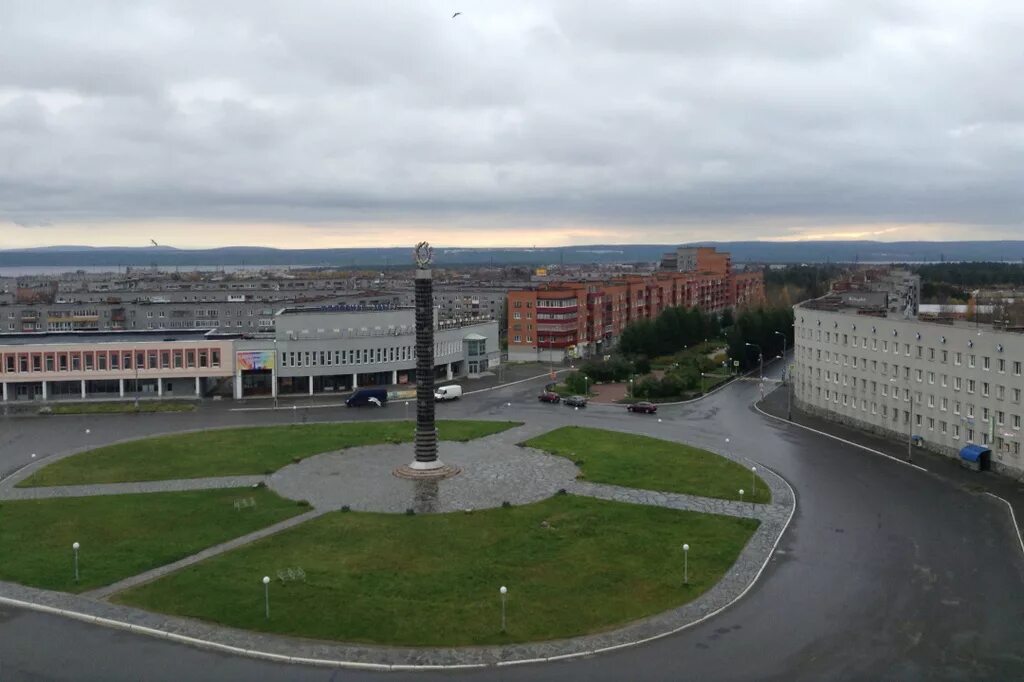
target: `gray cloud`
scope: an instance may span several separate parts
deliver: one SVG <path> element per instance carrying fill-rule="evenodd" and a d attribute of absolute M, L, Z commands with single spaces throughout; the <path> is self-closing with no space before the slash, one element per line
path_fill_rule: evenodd
<path fill-rule="evenodd" d="M 795 3 L 729 2 L 471 2 L 451 21 L 452 5 L 429 2 L 238 2 L 17 2 L 0 4 L 0 214 L 23 226 L 55 221 L 165 218 L 289 221 L 440 220 L 450 216 L 549 220 L 629 226 L 721 221 L 736 239 L 760 234 L 768 223 L 946 222 L 973 226 L 972 237 L 1005 232 L 1024 218 L 1018 196 L 1024 181 L 1024 92 L 1015 85 L 1024 65 L 1019 45 L 1024 19 L 1011 2 L 927 0 Z"/>

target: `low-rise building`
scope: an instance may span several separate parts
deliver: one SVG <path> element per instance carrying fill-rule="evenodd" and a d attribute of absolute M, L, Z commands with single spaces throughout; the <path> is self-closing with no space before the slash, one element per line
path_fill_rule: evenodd
<path fill-rule="evenodd" d="M 415 309 L 383 306 L 324 306 L 278 310 L 274 332 L 262 334 L 225 334 L 210 330 L 80 331 L 0 335 L 0 380 L 2 401 L 82 400 L 92 398 L 248 396 L 327 393 L 352 390 L 361 386 L 399 386 L 415 382 Z M 435 360 L 437 377 L 442 380 L 481 374 L 501 364 L 497 321 L 473 323 L 435 322 Z"/>

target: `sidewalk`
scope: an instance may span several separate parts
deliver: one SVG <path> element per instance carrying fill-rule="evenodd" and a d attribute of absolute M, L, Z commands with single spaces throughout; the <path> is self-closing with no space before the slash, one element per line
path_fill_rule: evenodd
<path fill-rule="evenodd" d="M 953 485 L 972 493 L 990 493 L 1006 500 L 1013 507 L 1019 530 L 1024 521 L 1024 481 L 1003 476 L 990 472 L 975 472 L 963 468 L 956 459 L 914 447 L 912 462 Z M 804 413 L 793 407 L 793 422 L 883 453 L 897 459 L 905 461 L 907 456 L 906 441 L 896 442 L 831 421 Z M 773 416 L 785 419 L 787 410 L 786 394 L 784 390 L 775 390 L 757 404 L 760 409 Z"/>

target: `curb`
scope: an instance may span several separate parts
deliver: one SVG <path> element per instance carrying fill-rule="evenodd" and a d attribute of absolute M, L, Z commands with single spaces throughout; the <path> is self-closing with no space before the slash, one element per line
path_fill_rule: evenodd
<path fill-rule="evenodd" d="M 761 414 L 770 418 L 811 432 L 858 448 L 906 466 L 925 472 L 930 471 L 923 467 L 866 446 L 823 431 L 794 422 L 788 420 L 768 413 L 761 409 L 757 401 L 754 404 L 754 408 Z"/>
<path fill-rule="evenodd" d="M 986 491 L 986 494 L 1003 502 L 1008 508 L 1012 522 L 1016 530 L 1017 538 L 1023 555 L 1024 553 L 1024 535 L 1022 535 L 1021 528 L 1017 521 L 1013 507 L 1007 500 L 996 494 Z"/>

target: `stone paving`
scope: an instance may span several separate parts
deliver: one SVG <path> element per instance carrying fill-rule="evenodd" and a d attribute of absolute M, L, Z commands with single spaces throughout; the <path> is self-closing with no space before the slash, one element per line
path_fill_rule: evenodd
<path fill-rule="evenodd" d="M 19 489 L 12 486 L 39 467 L 35 466 L 0 482 L 0 499 L 29 499 L 250 486 L 263 482 L 285 497 L 310 501 L 312 511 L 204 550 L 197 554 L 80 596 L 0 582 L 0 599 L 18 600 L 73 612 L 86 619 L 107 618 L 114 627 L 147 627 L 157 636 L 185 638 L 198 646 L 229 647 L 251 655 L 320 660 L 325 663 L 378 666 L 468 666 L 589 654 L 668 634 L 695 623 L 727 606 L 749 589 L 766 564 L 796 508 L 792 490 L 783 479 L 762 465 L 759 471 L 772 492 L 773 503 L 765 505 L 635 489 L 576 480 L 579 471 L 570 460 L 517 445 L 551 428 L 525 425 L 467 443 L 441 442 L 440 459 L 463 468 L 458 476 L 438 482 L 410 481 L 392 476 L 392 469 L 411 460 L 412 450 L 408 444 L 371 446 L 315 455 L 268 476 L 247 476 L 134 483 Z M 353 510 L 404 512 L 410 507 L 421 512 L 442 512 L 498 506 L 506 500 L 516 505 L 534 502 L 552 496 L 562 487 L 569 493 L 622 502 L 758 519 L 761 525 L 721 581 L 693 602 L 608 632 L 562 640 L 493 647 L 439 648 L 380 647 L 321 642 L 239 630 L 117 605 L 104 601 L 110 595 L 294 526 L 347 504 Z M 699 561 L 700 548 L 691 544 L 690 561 Z"/>
<path fill-rule="evenodd" d="M 579 471 L 570 460 L 489 438 L 465 443 L 443 442 L 439 444 L 439 457 L 443 462 L 461 468 L 461 474 L 442 480 L 410 480 L 391 475 L 394 468 L 410 462 L 409 445 L 380 445 L 355 448 L 310 457 L 280 470 L 269 477 L 268 487 L 284 497 L 307 500 L 315 509 L 336 510 L 347 504 L 352 510 L 401 513 L 412 507 L 417 513 L 446 512 L 497 507 L 506 501 L 519 505 L 542 500 L 571 485 Z"/>

